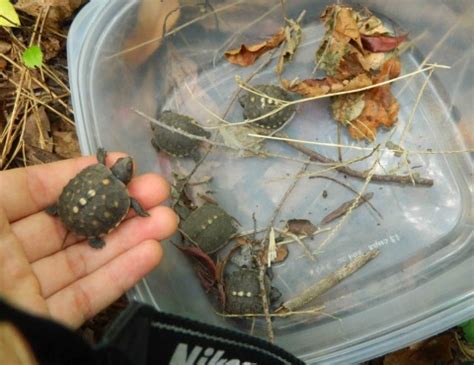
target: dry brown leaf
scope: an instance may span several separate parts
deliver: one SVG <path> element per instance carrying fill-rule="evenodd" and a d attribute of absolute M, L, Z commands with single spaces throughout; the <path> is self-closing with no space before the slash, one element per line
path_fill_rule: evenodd
<path fill-rule="evenodd" d="M 179 8 L 180 4 L 178 0 L 157 1 L 155 0 L 143 0 L 140 4 L 137 21 L 135 27 L 128 38 L 125 41 L 123 47 L 123 58 L 129 66 L 137 67 L 144 63 L 160 46 L 162 41 L 164 26 L 166 20 L 166 31 L 169 31 L 176 23 L 180 16 L 180 12 Z"/>
<path fill-rule="evenodd" d="M 23 137 L 25 144 L 31 146 L 40 148 L 49 152 L 53 152 L 53 141 L 50 135 L 51 131 L 51 127 L 49 119 L 45 111 L 45 108 L 41 106 L 37 110 L 33 109 L 28 117 L 27 117 L 25 125 L 25 129 Z"/>
<path fill-rule="evenodd" d="M 287 223 L 287 228 L 288 232 L 298 235 L 305 235 L 309 236 L 313 234 L 313 233 L 317 231 L 318 227 L 313 224 L 308 220 L 304 219 L 290 219 Z"/>
<path fill-rule="evenodd" d="M 35 17 L 42 16 L 47 12 L 48 16 L 46 22 L 47 25 L 57 29 L 62 21 L 71 17 L 76 9 L 85 1 L 83 0 L 20 0 L 15 4 L 15 8 Z"/>
<path fill-rule="evenodd" d="M 451 340 L 452 336 L 448 334 L 440 335 L 422 342 L 413 348 L 412 347 L 403 349 L 386 355 L 384 359 L 383 365 L 397 365 L 401 364 L 406 365 L 422 365 L 445 364 L 449 364 L 453 359 L 453 354 L 451 348 Z"/>
<path fill-rule="evenodd" d="M 291 84 L 288 80 L 282 80 L 283 86 L 288 90 L 297 93 L 306 97 L 314 97 L 337 92 L 353 90 L 368 86 L 372 84 L 370 77 L 364 73 L 351 78 L 353 79 L 341 81 L 336 78 L 331 76 L 321 79 L 309 79 Z"/>
<path fill-rule="evenodd" d="M 7 41 L 0 40 L 0 52 L 1 54 L 5 54 L 9 52 L 10 51 L 12 47 L 10 42 L 5 42 Z"/>
<path fill-rule="evenodd" d="M 67 158 L 73 158 L 81 156 L 80 149 L 75 132 L 71 131 L 53 131 L 53 138 L 55 147 L 54 151 L 62 157 Z"/>
<path fill-rule="evenodd" d="M 282 29 L 266 41 L 258 44 L 252 45 L 241 45 L 240 48 L 227 51 L 224 55 L 228 62 L 239 65 L 245 67 L 254 64 L 257 59 L 263 54 L 279 46 L 286 38 L 284 29 Z"/>
<path fill-rule="evenodd" d="M 47 61 L 57 56 L 62 47 L 61 43 L 59 39 L 53 36 L 47 35 L 49 36 L 44 36 L 41 41 L 41 48 L 43 52 L 44 56 L 44 60 Z"/>
<path fill-rule="evenodd" d="M 35 165 L 49 163 L 58 161 L 62 159 L 60 156 L 55 153 L 50 152 L 34 146 L 25 145 L 25 152 L 27 165 Z"/>
<path fill-rule="evenodd" d="M 277 245 L 276 252 L 276 256 L 274 260 L 273 259 L 273 263 L 279 263 L 285 261 L 288 256 L 289 252 L 288 247 L 287 245 Z"/>
<path fill-rule="evenodd" d="M 0 59 L 0 71 L 2 71 L 6 68 L 8 64 L 5 59 L 1 58 Z"/>
<path fill-rule="evenodd" d="M 389 52 L 395 49 L 402 43 L 406 40 L 407 34 L 399 36 L 391 36 L 379 35 L 367 36 L 363 35 L 361 39 L 364 49 L 365 49 L 371 52 Z"/>
<path fill-rule="evenodd" d="M 396 99 L 392 94 L 390 85 L 379 86 L 365 92 L 364 100 L 365 104 L 361 113 L 355 120 L 351 121 L 349 128 L 350 135 L 355 139 L 367 139 L 371 141 L 375 138 L 378 128 L 382 126 L 389 128 L 397 121 L 399 109 L 399 104 Z M 400 63 L 399 58 L 393 58 L 385 62 L 380 73 L 373 80 L 374 84 L 397 77 L 400 73 Z"/>

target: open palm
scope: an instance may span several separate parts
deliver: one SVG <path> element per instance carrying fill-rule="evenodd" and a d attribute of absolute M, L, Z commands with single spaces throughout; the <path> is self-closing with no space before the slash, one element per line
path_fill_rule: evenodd
<path fill-rule="evenodd" d="M 0 172 L 0 296 L 28 311 L 55 319 L 73 328 L 77 327 L 118 298 L 158 264 L 163 253 L 158 241 L 170 236 L 176 229 L 178 219 L 170 208 L 159 205 L 169 196 L 169 186 L 163 178 L 155 174 L 144 174 L 133 179 L 128 186 L 129 193 L 150 213 L 150 217 L 137 217 L 132 211 L 120 226 L 105 237 L 106 245 L 101 251 L 91 248 L 85 239 L 69 234 L 63 248 L 66 231 L 60 220 L 45 213 L 44 209 L 55 202 L 66 183 L 86 166 L 98 162 L 94 157 L 84 157 L 50 164 Z M 121 155 L 117 153 L 111 153 L 106 160 L 109 167 Z"/>

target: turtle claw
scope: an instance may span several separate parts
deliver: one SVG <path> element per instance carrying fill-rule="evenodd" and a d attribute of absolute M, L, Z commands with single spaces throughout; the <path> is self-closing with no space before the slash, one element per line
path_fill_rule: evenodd
<path fill-rule="evenodd" d="M 45 209 L 45 212 L 48 214 L 53 216 L 58 215 L 58 208 L 57 204 L 53 204 Z"/>
<path fill-rule="evenodd" d="M 138 215 L 142 217 L 149 217 L 150 215 L 149 213 L 142 208 L 139 202 L 135 199 L 131 197 L 130 198 L 130 207 L 135 210 Z"/>
<path fill-rule="evenodd" d="M 96 237 L 92 237 L 94 238 L 89 238 L 89 244 L 92 248 L 96 249 L 100 249 L 104 247 L 105 245 L 105 241 L 100 238 Z"/>

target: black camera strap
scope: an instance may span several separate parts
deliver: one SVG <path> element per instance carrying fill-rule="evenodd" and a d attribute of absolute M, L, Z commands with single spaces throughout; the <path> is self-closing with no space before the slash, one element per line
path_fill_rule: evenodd
<path fill-rule="evenodd" d="M 178 365 L 300 365 L 304 363 L 282 349 L 263 340 L 239 332 L 202 323 L 178 316 L 160 312 L 149 306 L 138 303 L 131 303 L 113 323 L 97 346 L 90 346 L 76 333 L 53 321 L 31 315 L 10 306 L 0 300 L 0 321 L 8 321 L 15 325 L 29 343 L 37 359 L 40 364 L 104 364 L 145 365 L 149 364 Z"/>

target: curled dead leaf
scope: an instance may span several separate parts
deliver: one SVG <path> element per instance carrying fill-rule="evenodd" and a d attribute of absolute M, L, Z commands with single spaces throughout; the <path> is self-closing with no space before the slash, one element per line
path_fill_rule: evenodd
<path fill-rule="evenodd" d="M 375 139 L 378 127 L 383 126 L 387 128 L 392 127 L 397 120 L 400 106 L 396 99 L 392 94 L 390 85 L 385 85 L 368 90 L 364 94 L 364 108 L 358 117 L 354 120 L 350 121 L 349 132 L 354 139 L 366 139 L 371 141 Z M 397 77 L 400 73 L 400 62 L 399 58 L 393 58 L 385 62 L 380 73 L 373 80 L 374 84 Z"/>
<path fill-rule="evenodd" d="M 282 50 L 276 67 L 276 71 L 277 75 L 281 75 L 285 66 L 285 64 L 291 61 L 301 41 L 302 35 L 302 31 L 300 23 L 305 13 L 303 12 L 297 20 L 295 21 L 291 19 L 287 20 L 288 25 L 284 27 L 285 35 L 285 44 Z"/>
<path fill-rule="evenodd" d="M 308 220 L 304 219 L 290 219 L 287 223 L 287 228 L 288 232 L 298 235 L 305 235 L 309 236 L 313 234 L 313 233 L 317 231 L 318 227 L 313 224 Z"/>
<path fill-rule="evenodd" d="M 53 131 L 54 151 L 60 156 L 66 158 L 71 158 L 80 157 L 81 155 L 80 149 L 77 137 L 75 131 Z"/>
<path fill-rule="evenodd" d="M 404 35 L 392 37 L 393 36 L 379 35 L 370 36 L 362 35 L 361 37 L 363 48 L 371 52 L 388 52 L 392 51 L 398 47 L 402 43 L 406 40 L 408 34 L 404 34 Z"/>
<path fill-rule="evenodd" d="M 254 64 L 257 59 L 262 55 L 267 52 L 279 46 L 286 38 L 284 29 L 281 30 L 271 37 L 271 38 L 264 42 L 253 45 L 241 45 L 240 48 L 234 49 L 227 51 L 224 55 L 228 62 L 239 65 L 245 67 Z"/>
<path fill-rule="evenodd" d="M 45 108 L 41 106 L 36 109 L 32 109 L 31 113 L 27 116 L 23 139 L 27 145 L 40 148 L 49 152 L 53 152 L 53 141 L 50 135 L 51 131 L 51 126 L 50 121 L 45 111 Z"/>
<path fill-rule="evenodd" d="M 309 79 L 291 84 L 289 80 L 282 80 L 283 86 L 290 91 L 297 93 L 306 97 L 314 97 L 337 92 L 354 90 L 371 85 L 372 83 L 370 77 L 364 73 L 359 75 L 358 75 L 349 80 L 340 81 L 339 79 L 330 76 L 322 79 Z"/>

